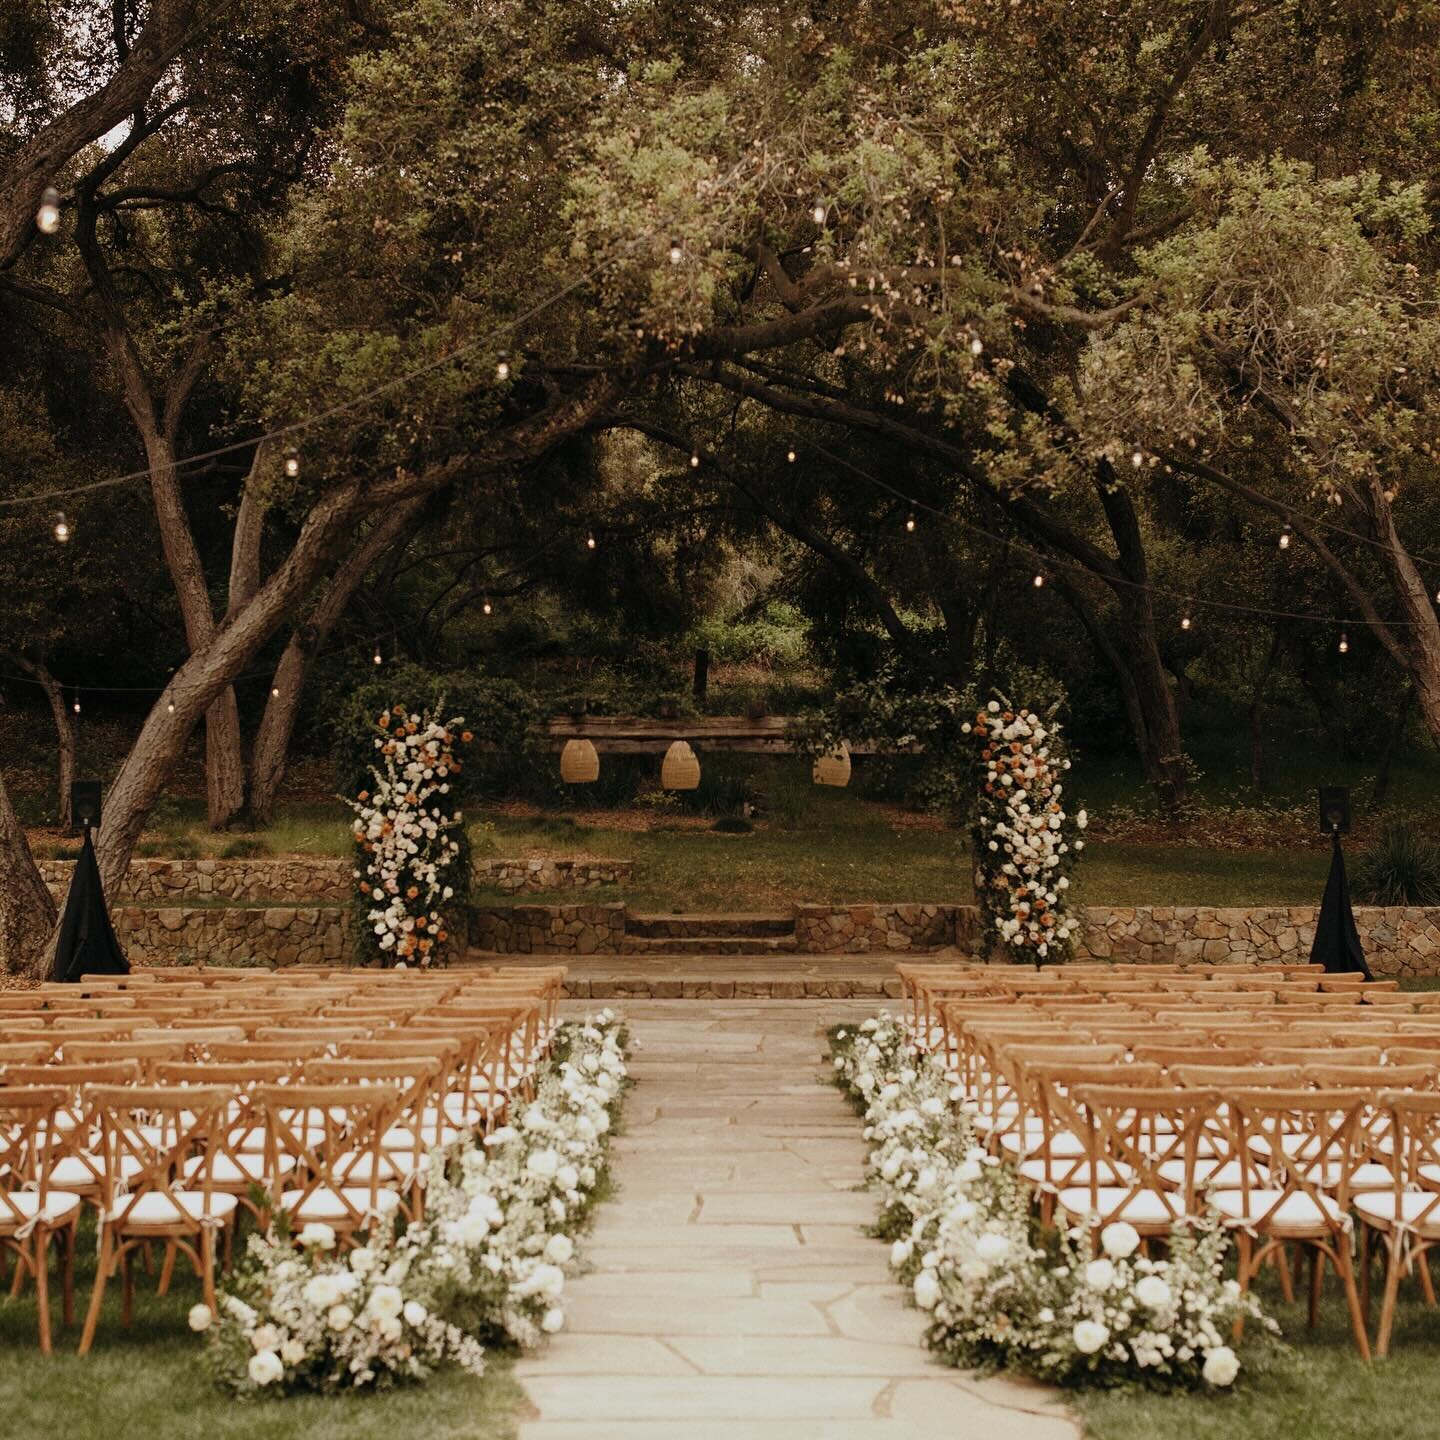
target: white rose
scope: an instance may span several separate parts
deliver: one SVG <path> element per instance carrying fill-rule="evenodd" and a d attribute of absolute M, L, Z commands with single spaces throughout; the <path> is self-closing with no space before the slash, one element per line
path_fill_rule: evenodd
<path fill-rule="evenodd" d="M 931 1310 L 938 1303 L 940 1296 L 940 1286 L 938 1278 L 932 1269 L 923 1269 L 916 1277 L 914 1283 L 914 1296 L 916 1305 L 922 1309 Z"/>
<path fill-rule="evenodd" d="M 190 1330 L 200 1333 L 207 1331 L 213 1323 L 214 1316 L 208 1305 L 201 1303 L 192 1306 L 188 1313 L 188 1322 Z"/>
<path fill-rule="evenodd" d="M 1085 1282 L 1090 1289 L 1103 1292 L 1110 1289 L 1115 1282 L 1116 1273 L 1113 1261 L 1103 1258 L 1090 1262 L 1085 1268 Z"/>
<path fill-rule="evenodd" d="M 573 1190 L 577 1187 L 579 1179 L 579 1173 L 573 1165 L 565 1164 L 560 1167 L 556 1173 L 556 1179 L 559 1186 L 565 1190 Z"/>
<path fill-rule="evenodd" d="M 305 1285 L 302 1291 L 302 1297 L 308 1305 L 316 1309 L 327 1309 L 336 1302 L 342 1292 L 337 1277 L 325 1274 L 316 1276 Z"/>
<path fill-rule="evenodd" d="M 406 1323 L 413 1327 L 417 1327 L 425 1322 L 429 1313 L 425 1306 L 413 1299 L 405 1303 L 403 1310 L 403 1317 Z"/>
<path fill-rule="evenodd" d="M 336 1233 L 330 1225 L 319 1222 L 309 1222 L 302 1227 L 298 1239 L 301 1245 L 307 1247 L 315 1247 L 325 1251 L 333 1250 L 336 1242 Z"/>
<path fill-rule="evenodd" d="M 284 1373 L 284 1366 L 279 1357 L 274 1351 L 267 1350 L 256 1354 L 249 1360 L 248 1373 L 251 1381 L 259 1386 L 265 1386 L 281 1379 Z"/>
<path fill-rule="evenodd" d="M 541 1330 L 548 1334 L 556 1333 L 564 1326 L 564 1311 L 558 1307 L 552 1307 L 545 1312 L 541 1324 Z"/>
<path fill-rule="evenodd" d="M 1231 1348 L 1227 1346 L 1220 1346 L 1206 1352 L 1202 1373 L 1206 1382 L 1213 1386 L 1222 1387 L 1232 1385 L 1240 1368 L 1238 1360 Z"/>
<path fill-rule="evenodd" d="M 1133 1226 L 1121 1220 L 1106 1226 L 1101 1233 L 1101 1245 L 1106 1254 L 1113 1259 L 1125 1259 L 1134 1253 L 1140 1244 L 1140 1236 Z"/>
<path fill-rule="evenodd" d="M 224 1307 L 228 1314 L 244 1328 L 253 1325 L 257 1318 L 256 1312 L 244 1302 L 233 1296 L 226 1296 L 223 1302 Z"/>
<path fill-rule="evenodd" d="M 371 1314 L 382 1319 L 394 1318 L 401 1314 L 404 1304 L 403 1294 L 397 1286 L 386 1284 L 376 1285 L 372 1292 L 367 1307 Z"/>
<path fill-rule="evenodd" d="M 546 1260 L 556 1265 L 564 1265 L 570 1261 L 574 1253 L 574 1243 L 567 1234 L 555 1234 L 550 1237 L 543 1252 Z"/>
<path fill-rule="evenodd" d="M 1086 810 L 1082 809 L 1075 814 L 1075 822 L 1078 828 L 1082 830 L 1086 829 L 1088 825 L 1088 816 Z"/>
<path fill-rule="evenodd" d="M 300 1364 L 305 1358 L 306 1351 L 303 1343 L 295 1339 L 288 1339 L 281 1345 L 280 1356 L 286 1365 L 294 1366 Z"/>
<path fill-rule="evenodd" d="M 561 1159 L 553 1149 L 547 1148 L 530 1153 L 526 1162 L 526 1172 L 544 1179 L 554 1178 Z"/>
<path fill-rule="evenodd" d="M 1172 1298 L 1170 1286 L 1159 1275 L 1145 1275 L 1135 1286 L 1135 1297 L 1144 1305 L 1151 1309 L 1159 1309 L 1169 1304 Z"/>
<path fill-rule="evenodd" d="M 384 1341 L 392 1342 L 399 1339 L 404 1331 L 399 1317 L 386 1317 L 378 1321 L 378 1333 Z"/>
<path fill-rule="evenodd" d="M 354 1318 L 354 1314 L 348 1305 L 340 1304 L 331 1308 L 328 1313 L 327 1322 L 332 1329 L 338 1332 L 343 1331 L 349 1327 Z"/>
<path fill-rule="evenodd" d="M 274 1325 L 268 1324 L 256 1328 L 251 1337 L 252 1349 L 256 1352 L 277 1349 L 280 1343 L 280 1334 Z"/>
<path fill-rule="evenodd" d="M 1093 1354 L 1100 1350 L 1109 1339 L 1110 1333 L 1106 1325 L 1090 1320 L 1077 1322 L 1073 1329 L 1072 1336 L 1076 1349 L 1082 1354 L 1087 1355 Z"/>
<path fill-rule="evenodd" d="M 913 1243 L 907 1239 L 898 1239 L 892 1243 L 890 1254 L 890 1263 L 892 1267 L 898 1268 L 906 1263 L 913 1251 Z"/>
<path fill-rule="evenodd" d="M 350 1269 L 357 1275 L 364 1275 L 370 1273 L 377 1262 L 374 1253 L 367 1248 L 357 1248 L 350 1253 L 349 1260 Z"/>
<path fill-rule="evenodd" d="M 988 1264 L 993 1264 L 1003 1260 L 1009 1251 L 1010 1243 L 1005 1236 L 988 1232 L 978 1240 L 976 1246 L 976 1255 Z"/>

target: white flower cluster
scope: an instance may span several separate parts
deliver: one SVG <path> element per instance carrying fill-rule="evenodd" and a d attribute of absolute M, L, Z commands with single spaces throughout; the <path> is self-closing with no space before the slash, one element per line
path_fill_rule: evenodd
<path fill-rule="evenodd" d="M 462 813 L 448 802 L 454 777 L 464 769 L 454 747 L 473 739 L 460 716 L 443 723 L 436 712 L 408 713 L 398 705 L 378 717 L 374 748 L 379 752 L 378 763 L 371 767 L 372 787 L 345 801 L 357 815 L 352 824 L 359 860 L 352 873 L 367 908 L 368 936 L 382 959 L 429 964 L 447 938 L 440 906 L 455 895 L 445 876 L 463 849 L 453 833 L 462 823 Z"/>
<path fill-rule="evenodd" d="M 1229 1386 L 1240 1364 L 1224 1337 L 1239 1315 L 1264 1321 L 1257 1304 L 1222 1274 L 1229 1239 L 1217 1225 L 1175 1230 L 1163 1261 L 1138 1255 L 1140 1237 L 1129 1224 L 1111 1224 L 1100 1235 L 1105 1257 L 1091 1260 L 1088 1232 L 1061 1229 L 1050 1250 L 1041 1247 L 1025 1186 L 1011 1170 L 980 1147 L 939 1060 L 917 1050 L 901 1021 L 884 1013 L 836 1036 L 834 1066 L 840 1082 L 864 1104 L 871 1182 L 882 1197 L 881 1231 L 892 1240 L 890 1260 L 931 1320 L 926 1341 L 954 1365 L 1005 1365 L 1063 1384 L 1109 1384 L 1141 1377 L 1175 1385 Z"/>
<path fill-rule="evenodd" d="M 1086 829 L 1087 813 L 1082 809 L 1072 819 L 1063 808 L 1061 774 L 1071 766 L 1063 756 L 1058 724 L 1047 728 L 1039 716 L 1024 708 L 1013 709 L 991 700 L 962 731 L 974 736 L 978 752 L 979 788 L 974 838 L 976 892 L 989 940 L 1019 962 L 1060 961 L 1070 953 L 1080 922 L 1068 913 L 1069 866 L 1085 844 L 1074 832 Z"/>
<path fill-rule="evenodd" d="M 274 1235 L 252 1235 L 245 1263 L 219 1301 L 218 1315 L 199 1304 L 190 1311 L 190 1328 L 210 1334 L 209 1362 L 218 1379 L 236 1392 L 319 1390 L 386 1386 L 402 1379 L 420 1380 L 447 1361 L 478 1375 L 484 1371 L 484 1348 L 478 1341 L 434 1312 L 416 1268 L 417 1254 L 407 1240 L 383 1233 L 341 1255 L 334 1232 L 327 1224 L 307 1224 L 296 1244 Z"/>
<path fill-rule="evenodd" d="M 553 1061 L 541 1071 L 533 1100 L 518 1104 L 514 1123 L 492 1131 L 483 1142 L 447 1156 L 432 1152 L 425 1220 L 400 1233 L 377 1229 L 364 1244 L 343 1253 L 330 1226 L 308 1223 L 295 1238 L 254 1235 L 214 1315 L 204 1304 L 191 1310 L 191 1328 L 207 1334 L 209 1364 L 219 1382 L 238 1392 L 327 1390 L 379 1386 L 424 1378 L 443 1362 L 482 1372 L 485 1343 L 505 1337 L 527 1346 L 564 1325 L 564 1283 L 577 1262 L 576 1237 L 585 1224 L 605 1168 L 605 1148 L 627 1079 L 622 1029 L 609 1010 L 560 1028 Z"/>
<path fill-rule="evenodd" d="M 626 1071 L 620 1031 L 611 1012 L 605 1011 L 581 1025 L 567 1027 L 563 1057 L 540 1078 L 533 1101 L 517 1106 L 510 1123 L 487 1136 L 485 1146 L 464 1152 L 448 1174 L 433 1179 L 427 1191 L 425 1262 L 437 1293 L 451 1295 L 456 1313 L 482 1312 L 487 1339 L 502 1335 L 521 1345 L 533 1345 L 542 1334 L 558 1331 L 564 1323 L 563 1291 L 576 1254 L 576 1236 L 590 1209 L 604 1166 L 604 1152 Z"/>

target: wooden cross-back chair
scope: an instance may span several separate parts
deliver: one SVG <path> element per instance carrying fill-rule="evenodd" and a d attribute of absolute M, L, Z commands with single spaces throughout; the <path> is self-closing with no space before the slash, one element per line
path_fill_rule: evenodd
<path fill-rule="evenodd" d="M 236 1196 L 215 1189 L 211 1168 L 233 1094 L 228 1088 L 97 1086 L 85 1092 L 99 1123 L 105 1165 L 96 1278 L 79 1353 L 88 1353 L 94 1341 L 107 1280 L 118 1267 L 123 1287 L 122 1320 L 128 1325 L 133 1307 L 133 1276 L 129 1256 L 138 1247 L 159 1239 L 166 1244 L 166 1269 L 161 1281 L 166 1284 L 176 1250 L 186 1253 L 200 1277 L 205 1304 L 216 1309 L 214 1278 L 217 1234 L 234 1220 Z M 123 1187 L 117 1180 L 128 1160 L 136 1166 Z M 198 1170 L 186 1164 L 196 1154 L 205 1162 Z"/>
<path fill-rule="evenodd" d="M 57 1188 L 53 1182 L 54 1162 L 64 1138 L 55 1118 L 68 1099 L 64 1088 L 49 1086 L 10 1086 L 0 1090 L 0 1250 L 16 1258 L 16 1291 L 27 1274 L 35 1281 L 40 1349 L 47 1356 L 52 1350 L 49 1287 L 49 1255 L 51 1238 L 59 1238 L 64 1324 L 73 1323 L 73 1278 L 76 1236 L 81 1204 L 80 1196 Z"/>
<path fill-rule="evenodd" d="M 5 1083 L 5 1073 L 8 1067 L 15 1064 L 38 1065 L 45 1063 L 55 1054 L 58 1043 L 54 1037 L 44 1033 L 34 1033 L 22 1039 L 22 1032 L 17 1031 L 12 1037 L 0 1042 L 0 1084 Z"/>
<path fill-rule="evenodd" d="M 1237 1157 L 1257 1157 L 1257 1166 L 1241 1165 L 1238 1187 L 1212 1190 L 1208 1200 L 1236 1235 L 1237 1280 L 1247 1290 L 1263 1262 L 1296 1243 L 1312 1252 L 1311 1319 L 1315 1319 L 1327 1260 L 1341 1277 L 1356 1345 L 1363 1359 L 1369 1359 L 1369 1344 L 1351 1256 L 1351 1221 L 1348 1213 L 1354 1176 L 1367 1159 L 1362 1117 L 1368 1096 L 1356 1090 L 1322 1091 L 1248 1088 L 1231 1092 L 1225 1097 Z M 1243 1329 L 1243 1316 L 1236 1324 L 1237 1337 Z"/>
<path fill-rule="evenodd" d="M 1085 1137 L 1088 1183 L 1059 1191 L 1056 1208 L 1073 1222 L 1090 1224 L 1092 1245 L 1098 1246 L 1100 1230 L 1114 1221 L 1127 1221 L 1145 1238 L 1166 1238 L 1175 1227 L 1198 1215 L 1196 1163 L 1213 1152 L 1208 1133 L 1220 1099 L 1216 1091 L 1193 1088 L 1090 1085 L 1082 1083 L 1054 1102 L 1069 1111 L 1069 1123 Z M 1121 1184 L 1104 1185 L 1107 1162 L 1119 1162 L 1129 1174 Z"/>
<path fill-rule="evenodd" d="M 385 1161 L 383 1138 L 398 1116 L 400 1093 L 394 1085 L 320 1085 L 307 1082 L 282 1086 L 259 1085 L 253 1098 L 266 1123 L 268 1170 L 275 1179 L 271 1210 L 285 1213 L 297 1233 L 308 1222 L 325 1222 L 348 1244 L 354 1235 L 391 1216 L 401 1203 L 400 1189 L 394 1168 Z M 294 1160 L 288 1171 L 281 1168 L 282 1154 Z M 289 1186 L 282 1182 L 282 1173 L 289 1176 Z"/>

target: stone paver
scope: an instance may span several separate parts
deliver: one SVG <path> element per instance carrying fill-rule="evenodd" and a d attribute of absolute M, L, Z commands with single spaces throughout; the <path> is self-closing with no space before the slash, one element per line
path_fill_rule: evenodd
<path fill-rule="evenodd" d="M 1075 1440 L 1079 1429 L 1049 1390 L 1013 1380 L 976 1378 L 937 1365 L 920 1345 L 922 1321 L 890 1278 L 884 1246 L 861 1233 L 875 1213 L 871 1196 L 859 1192 L 864 1154 L 856 1119 L 835 1090 L 822 1084 L 820 1057 L 826 1027 L 864 1012 L 839 1002 L 635 1001 L 625 1005 L 636 1047 L 632 1068 L 637 1084 L 613 1153 L 620 1195 L 602 1210 L 585 1252 L 593 1270 L 572 1282 L 567 1329 L 517 1367 L 535 1412 L 521 1427 L 521 1440 L 854 1440 L 928 1440 L 975 1434 L 986 1440 Z"/>

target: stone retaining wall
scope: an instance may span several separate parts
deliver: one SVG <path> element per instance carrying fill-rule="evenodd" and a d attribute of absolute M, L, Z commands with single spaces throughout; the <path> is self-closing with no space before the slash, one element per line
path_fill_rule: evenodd
<path fill-rule="evenodd" d="M 623 904 L 517 905 L 475 908 L 471 913 L 470 940 L 473 947 L 497 953 L 566 954 L 619 953 L 625 930 L 626 908 Z"/>
<path fill-rule="evenodd" d="M 588 889 L 625 882 L 633 878 L 634 866 L 629 860 L 601 859 L 590 861 L 562 859 L 486 859 L 473 863 L 476 882 L 492 884 L 503 893 L 535 893 L 566 889 Z"/>
<path fill-rule="evenodd" d="M 861 904 L 840 908 L 823 905 L 797 905 L 794 928 L 800 953 L 845 953 L 929 951 L 970 943 L 977 930 L 978 916 L 974 906 L 939 903 Z"/>
<path fill-rule="evenodd" d="M 121 905 L 112 912 L 117 934 L 133 965 L 172 965 L 200 963 L 221 966 L 258 966 L 335 963 L 349 959 L 348 912 L 342 908 L 322 906 L 299 907 L 271 906 L 142 907 Z"/>
<path fill-rule="evenodd" d="M 319 857 L 257 857 L 238 859 L 133 859 L 115 901 L 150 901 L 170 905 L 189 899 L 240 901 L 274 900 L 313 905 L 320 902 L 349 902 L 352 864 L 347 858 Z M 38 862 L 41 876 L 58 899 L 67 891 L 75 862 L 49 860 Z"/>

